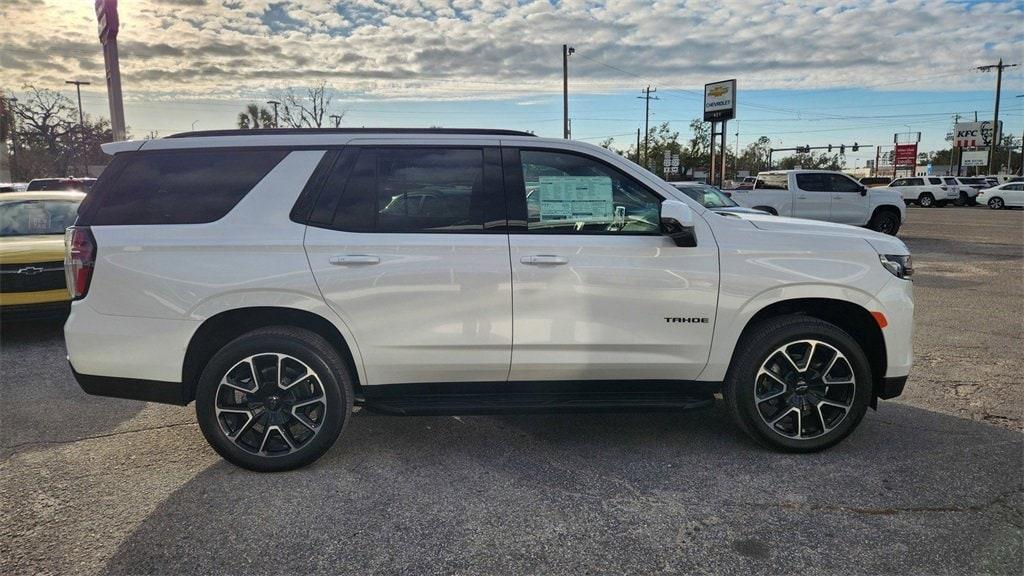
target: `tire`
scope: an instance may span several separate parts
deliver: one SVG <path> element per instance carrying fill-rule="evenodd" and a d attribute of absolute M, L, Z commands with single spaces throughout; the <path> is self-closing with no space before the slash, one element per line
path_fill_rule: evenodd
<path fill-rule="evenodd" d="M 966 206 L 969 202 L 969 198 L 965 191 L 960 191 L 958 197 L 954 202 L 956 206 L 961 207 Z"/>
<path fill-rule="evenodd" d="M 239 467 L 262 472 L 291 470 L 310 464 L 322 456 L 333 444 L 347 422 L 353 406 L 352 374 L 336 350 L 320 335 L 304 329 L 278 325 L 251 331 L 230 342 L 215 354 L 202 372 L 196 390 L 196 415 L 203 435 L 220 456 Z"/>
<path fill-rule="evenodd" d="M 874 214 L 869 222 L 868 227 L 872 230 L 890 235 L 895 236 L 900 229 L 901 223 L 899 215 L 889 210 L 877 210 Z"/>
<path fill-rule="evenodd" d="M 783 316 L 759 323 L 742 338 L 727 374 L 723 394 L 729 412 L 739 428 L 761 445 L 783 452 L 807 453 L 826 449 L 840 442 L 854 430 L 864 416 L 873 394 L 872 374 L 867 358 L 858 342 L 835 325 L 815 318 L 800 316 Z M 804 373 L 779 371 L 787 384 L 765 372 L 784 365 L 805 367 Z M 785 350 L 796 363 L 785 364 L 779 350 Z M 805 365 L 806 353 L 812 349 L 810 363 Z M 834 384 L 827 386 L 821 383 L 825 377 Z M 806 341 L 816 342 L 813 350 Z M 832 365 L 833 352 L 838 352 Z M 847 379 L 851 384 L 838 384 Z"/>
<path fill-rule="evenodd" d="M 926 208 L 930 208 L 934 207 L 935 203 L 934 196 L 930 193 L 921 193 L 917 201 L 920 206 Z"/>
<path fill-rule="evenodd" d="M 993 197 L 988 200 L 987 204 L 990 209 L 996 210 L 1000 210 L 1004 208 L 1005 204 L 1002 198 L 998 197 Z"/>

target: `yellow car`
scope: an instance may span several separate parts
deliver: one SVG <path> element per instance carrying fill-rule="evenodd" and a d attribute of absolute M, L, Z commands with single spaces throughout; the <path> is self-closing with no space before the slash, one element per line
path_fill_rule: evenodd
<path fill-rule="evenodd" d="M 64 230 L 73 224 L 77 216 L 77 209 L 85 194 L 78 192 L 39 192 L 0 193 L 0 316 L 6 321 L 60 316 L 67 313 L 70 297 L 67 289 L 64 268 Z"/>

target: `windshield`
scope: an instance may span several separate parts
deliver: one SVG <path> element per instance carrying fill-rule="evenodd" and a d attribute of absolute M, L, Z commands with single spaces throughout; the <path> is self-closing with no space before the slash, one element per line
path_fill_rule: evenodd
<path fill-rule="evenodd" d="M 716 188 L 709 185 L 698 184 L 677 187 L 688 196 L 699 202 L 706 208 L 716 208 L 735 207 L 739 205 Z"/>
<path fill-rule="evenodd" d="M 0 202 L 0 237 L 35 235 L 63 234 L 66 228 L 74 224 L 77 214 L 78 200 L 23 200 L 17 201 Z"/>

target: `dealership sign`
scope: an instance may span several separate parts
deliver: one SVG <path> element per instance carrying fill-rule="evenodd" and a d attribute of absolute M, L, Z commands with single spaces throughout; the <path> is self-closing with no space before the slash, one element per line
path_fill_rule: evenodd
<path fill-rule="evenodd" d="M 988 150 L 979 150 L 977 151 L 966 151 L 962 152 L 961 162 L 962 166 L 968 167 L 975 166 L 988 166 Z"/>
<path fill-rule="evenodd" d="M 895 148 L 895 165 L 900 166 L 916 166 L 917 162 L 917 143 L 913 144 L 898 144 Z"/>
<path fill-rule="evenodd" d="M 736 79 L 705 84 L 704 114 L 704 120 L 714 122 L 727 120 L 735 117 L 736 94 Z"/>
<path fill-rule="evenodd" d="M 984 147 L 992 145 L 993 137 L 992 122 L 988 121 L 978 122 L 956 123 L 954 133 L 954 145 L 961 148 L 974 147 Z"/>

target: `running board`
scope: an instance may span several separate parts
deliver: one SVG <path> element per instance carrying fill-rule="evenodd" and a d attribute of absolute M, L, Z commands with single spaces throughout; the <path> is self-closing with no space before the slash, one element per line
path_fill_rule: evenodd
<path fill-rule="evenodd" d="M 694 391 L 689 393 L 668 392 L 603 393 L 550 392 L 437 394 L 412 394 L 399 396 L 363 398 L 358 404 L 371 411 L 393 415 L 453 415 L 546 413 L 679 411 L 707 407 L 713 404 L 714 398 L 711 393 Z"/>

